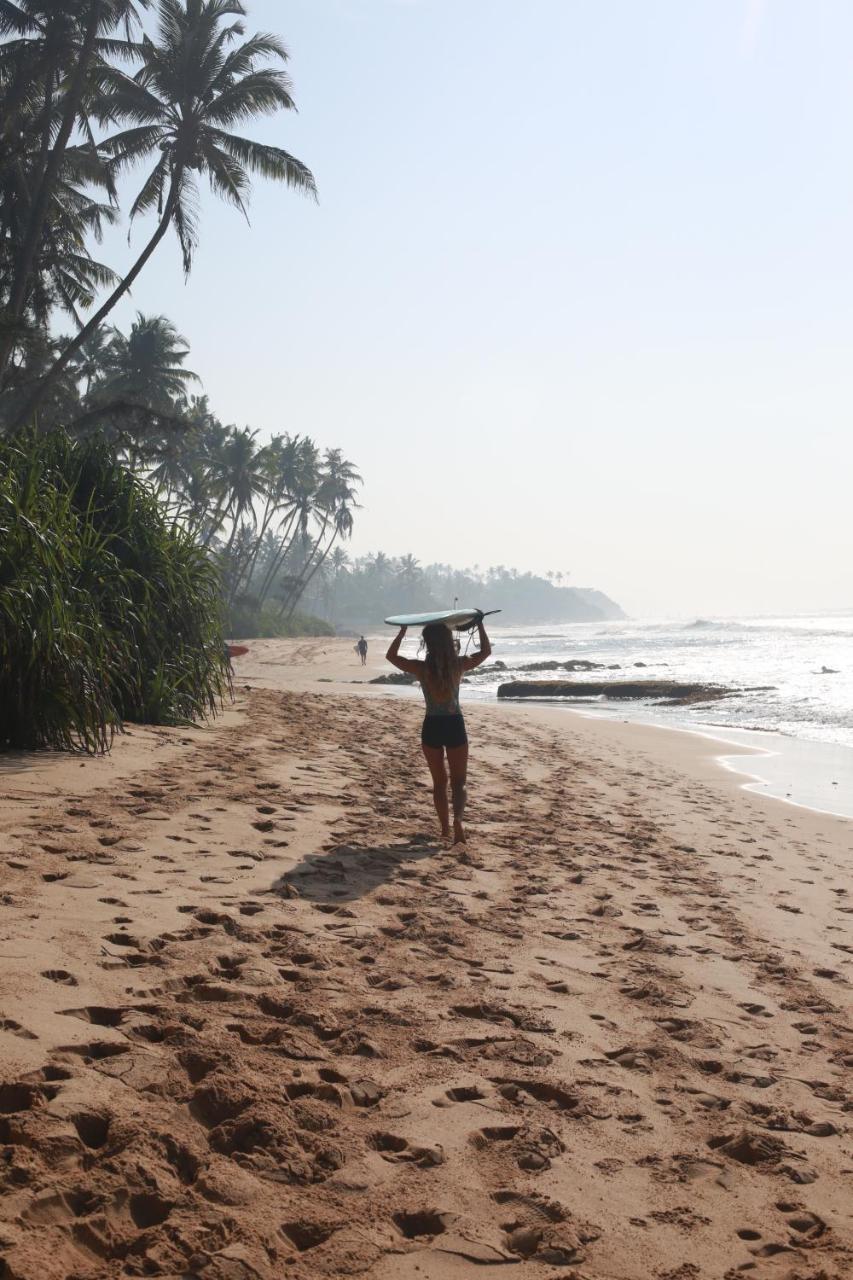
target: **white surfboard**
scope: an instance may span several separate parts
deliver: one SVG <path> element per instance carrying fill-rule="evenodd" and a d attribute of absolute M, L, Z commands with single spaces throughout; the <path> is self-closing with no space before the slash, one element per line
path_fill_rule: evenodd
<path fill-rule="evenodd" d="M 470 629 L 479 617 L 489 616 L 501 610 L 493 610 L 488 613 L 483 612 L 478 609 L 458 609 L 414 614 L 394 615 L 385 619 L 386 624 L 398 626 L 409 626 L 413 627 L 424 626 L 431 623 L 443 623 L 452 629 L 463 630 Z"/>

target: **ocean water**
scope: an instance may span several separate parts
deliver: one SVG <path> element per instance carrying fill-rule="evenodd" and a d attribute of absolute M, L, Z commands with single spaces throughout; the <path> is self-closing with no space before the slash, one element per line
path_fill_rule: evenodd
<path fill-rule="evenodd" d="M 702 730 L 711 727 L 779 734 L 796 739 L 853 748 L 853 611 L 835 615 L 680 621 L 631 621 L 490 629 L 495 658 L 507 663 L 507 671 L 475 677 L 465 688 L 467 700 L 493 699 L 499 684 L 509 679 L 667 679 L 713 683 L 744 690 L 717 702 L 683 707 L 668 707 L 631 701 L 608 702 L 602 698 L 570 705 L 643 720 Z M 588 673 L 521 672 L 523 665 L 538 661 L 584 659 L 607 664 L 619 663 L 621 670 Z"/>

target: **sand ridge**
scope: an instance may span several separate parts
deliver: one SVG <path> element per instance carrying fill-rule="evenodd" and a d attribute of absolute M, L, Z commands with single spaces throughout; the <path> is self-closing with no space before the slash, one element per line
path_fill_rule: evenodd
<path fill-rule="evenodd" d="M 159 761 L 153 751 L 81 796 L 55 774 L 50 797 L 22 790 L 6 775 L 0 827 L 8 873 L 0 918 L 0 1003 L 4 1068 L 0 1096 L 0 1251 L 8 1276 L 24 1280 L 144 1275 L 254 1278 L 362 1275 L 427 1280 L 503 1276 L 622 1280 L 749 1276 L 833 1280 L 853 1274 L 851 1215 L 851 917 L 848 824 L 802 816 L 677 768 L 648 749 L 617 752 L 615 730 L 554 723 L 476 708 L 467 712 L 472 740 L 470 847 L 462 856 L 435 841 L 414 703 L 316 686 L 314 692 L 241 687 L 239 714 L 208 729 L 175 733 Z"/>

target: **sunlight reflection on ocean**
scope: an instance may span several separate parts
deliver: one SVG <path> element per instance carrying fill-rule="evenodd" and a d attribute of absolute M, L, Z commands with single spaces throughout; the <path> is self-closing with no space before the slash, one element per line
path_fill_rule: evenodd
<path fill-rule="evenodd" d="M 510 679 L 667 679 L 715 683 L 751 690 L 711 704 L 673 708 L 629 703 L 591 702 L 590 707 L 618 709 L 624 718 L 631 718 L 632 709 L 664 722 L 695 727 L 712 725 L 780 733 L 798 738 L 853 747 L 853 614 L 777 617 L 732 620 L 638 621 L 491 628 L 495 659 L 505 662 L 508 670 L 474 679 L 466 689 L 466 699 L 493 698 L 499 684 Z M 535 661 L 585 659 L 607 665 L 618 663 L 621 670 L 574 675 L 562 672 L 520 673 L 519 668 Z"/>

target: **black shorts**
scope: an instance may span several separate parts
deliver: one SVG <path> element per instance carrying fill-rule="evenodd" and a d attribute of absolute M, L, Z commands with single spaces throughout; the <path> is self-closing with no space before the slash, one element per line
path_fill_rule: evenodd
<path fill-rule="evenodd" d="M 423 746 L 434 748 L 455 748 L 467 745 L 468 741 L 463 714 L 446 714 L 428 715 L 424 718 L 421 735 L 421 742 Z"/>

